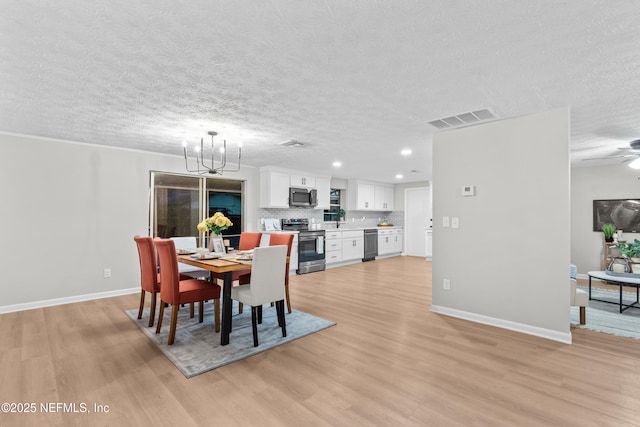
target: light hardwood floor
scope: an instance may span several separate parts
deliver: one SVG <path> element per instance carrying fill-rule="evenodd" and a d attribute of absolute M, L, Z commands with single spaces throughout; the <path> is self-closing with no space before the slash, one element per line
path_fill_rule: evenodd
<path fill-rule="evenodd" d="M 0 401 L 22 403 L 86 403 L 91 412 L 94 404 L 108 405 L 109 413 L 45 413 L 17 414 L 0 413 L 0 425 L 222 426 L 348 426 L 371 425 L 408 426 L 510 426 L 581 425 L 616 426 L 640 424 L 640 341 L 574 329 L 572 346 L 431 313 L 431 264 L 419 258 L 395 257 L 291 278 L 292 307 L 337 322 L 337 326 L 187 380 L 138 329 L 122 310 L 137 308 L 138 294 L 126 296 L 0 315 Z"/>

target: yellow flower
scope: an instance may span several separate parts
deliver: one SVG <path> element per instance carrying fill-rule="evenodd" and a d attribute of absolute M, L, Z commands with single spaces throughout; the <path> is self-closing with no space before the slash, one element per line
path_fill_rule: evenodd
<path fill-rule="evenodd" d="M 211 232 L 216 234 L 220 234 L 220 233 L 228 228 L 234 224 L 220 212 L 216 212 L 215 214 L 199 223 L 197 226 L 198 231 L 203 232 Z"/>

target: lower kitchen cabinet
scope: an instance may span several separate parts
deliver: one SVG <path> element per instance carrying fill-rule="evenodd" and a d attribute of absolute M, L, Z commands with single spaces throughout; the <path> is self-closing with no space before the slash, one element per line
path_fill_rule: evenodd
<path fill-rule="evenodd" d="M 361 260 L 364 256 L 364 232 L 361 230 L 356 230 L 352 231 L 342 231 L 342 261 Z"/>
<path fill-rule="evenodd" d="M 326 264 L 331 264 L 338 263 L 342 261 L 342 231 L 327 231 L 325 237 L 325 252 L 326 250 L 325 260 Z"/>
<path fill-rule="evenodd" d="M 378 256 L 393 254 L 402 252 L 403 248 L 403 236 L 401 227 L 396 229 L 383 229 L 378 231 Z"/>

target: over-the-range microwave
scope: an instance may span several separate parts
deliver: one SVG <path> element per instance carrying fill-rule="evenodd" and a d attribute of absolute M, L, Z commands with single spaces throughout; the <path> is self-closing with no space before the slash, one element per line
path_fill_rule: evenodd
<path fill-rule="evenodd" d="M 289 207 L 317 207 L 317 190 L 315 189 L 302 188 L 294 187 L 290 187 L 289 198 Z"/>

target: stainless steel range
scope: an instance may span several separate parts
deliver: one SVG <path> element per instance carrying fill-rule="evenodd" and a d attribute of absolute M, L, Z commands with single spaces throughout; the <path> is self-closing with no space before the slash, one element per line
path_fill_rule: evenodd
<path fill-rule="evenodd" d="M 310 231 L 308 219 L 304 218 L 302 219 L 281 219 L 281 229 L 284 231 L 299 231 L 298 244 L 298 265 L 297 274 L 303 274 L 312 272 L 325 270 L 325 230 L 316 230 Z"/>

